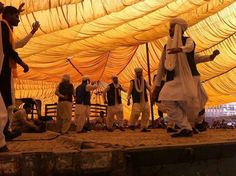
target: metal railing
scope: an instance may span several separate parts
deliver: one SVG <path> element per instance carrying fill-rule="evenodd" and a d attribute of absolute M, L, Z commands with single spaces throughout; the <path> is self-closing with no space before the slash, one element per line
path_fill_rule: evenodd
<path fill-rule="evenodd" d="M 107 116 L 107 107 L 106 105 L 96 104 L 91 104 L 90 107 L 90 117 L 98 117 L 100 116 L 100 112 L 102 111 L 104 112 L 104 116 Z M 57 103 L 53 103 L 55 104 L 46 104 L 45 107 L 45 116 L 54 117 L 56 117 L 57 113 Z M 73 104 L 72 109 L 72 117 L 74 117 L 75 105 L 76 104 Z"/>

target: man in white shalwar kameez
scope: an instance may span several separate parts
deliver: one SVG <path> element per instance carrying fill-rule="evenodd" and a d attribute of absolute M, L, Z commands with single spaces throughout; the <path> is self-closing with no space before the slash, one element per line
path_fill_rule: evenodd
<path fill-rule="evenodd" d="M 147 132 L 151 131 L 148 128 L 150 111 L 149 101 L 148 103 L 147 89 L 151 94 L 151 88 L 150 86 L 143 77 L 143 69 L 141 68 L 135 68 L 135 79 L 130 81 L 130 86 L 127 97 L 128 101 L 127 105 L 130 105 L 130 100 L 132 95 L 133 106 L 132 104 L 132 111 L 130 117 L 130 128 L 131 130 L 135 130 L 135 127 L 141 113 L 142 113 L 141 124 L 141 131 L 143 132 Z"/>
<path fill-rule="evenodd" d="M 124 131 L 123 124 L 123 117 L 124 119 L 122 100 L 121 95 L 121 91 L 127 92 L 126 91 L 120 84 L 119 84 L 117 75 L 116 77 L 114 74 L 112 77 L 112 83 L 108 85 L 106 89 L 103 92 L 104 103 L 107 104 L 108 104 L 107 115 L 106 123 L 108 132 L 112 132 L 113 131 L 114 117 L 115 115 L 116 117 L 118 122 L 119 128 L 122 131 Z"/>
<path fill-rule="evenodd" d="M 153 91 L 153 95 L 154 99 L 160 89 L 160 84 L 163 74 L 167 74 L 166 78 L 166 82 L 164 86 L 160 91 L 159 98 L 167 108 L 167 113 L 170 120 L 174 121 L 176 125 L 180 127 L 180 131 L 178 133 L 172 134 L 172 137 L 185 137 L 192 136 L 195 119 L 197 119 L 198 113 L 200 110 L 200 101 L 199 103 L 197 84 L 199 81 L 199 79 L 194 77 L 199 75 L 196 66 L 194 59 L 194 54 L 195 44 L 191 38 L 182 36 L 184 32 L 187 28 L 187 23 L 184 19 L 176 18 L 170 21 L 169 37 L 166 45 L 163 50 L 157 73 L 156 81 L 156 85 Z"/>
<path fill-rule="evenodd" d="M 206 129 L 206 126 L 204 122 L 205 116 L 205 106 L 208 100 L 208 97 L 206 92 L 204 88 L 201 83 L 200 76 L 200 74 L 198 74 L 194 76 L 194 78 L 196 81 L 198 93 L 198 95 L 200 106 L 200 111 L 198 114 L 197 119 L 196 119 L 192 122 L 193 123 L 189 122 L 195 126 L 191 126 L 194 128 L 195 132 L 196 133 L 207 130 Z M 195 64 L 203 63 L 207 62 L 212 61 L 214 60 L 216 56 L 220 54 L 219 50 L 214 50 L 212 54 L 210 55 L 204 55 L 202 56 L 198 54 L 195 54 L 194 57 Z M 178 130 L 175 129 L 175 123 L 169 119 L 168 121 L 168 125 L 167 132 L 174 132 Z M 191 121 L 191 118 L 190 119 Z"/>
<path fill-rule="evenodd" d="M 75 122 L 77 127 L 76 130 L 78 133 L 87 132 L 84 128 L 85 123 L 88 118 L 89 120 L 90 112 L 90 107 L 91 101 L 90 103 L 91 96 L 90 91 L 97 89 L 97 83 L 90 83 L 90 78 L 87 76 L 83 76 L 82 81 L 82 83 L 76 88 L 75 92 L 76 96 L 75 115 Z"/>

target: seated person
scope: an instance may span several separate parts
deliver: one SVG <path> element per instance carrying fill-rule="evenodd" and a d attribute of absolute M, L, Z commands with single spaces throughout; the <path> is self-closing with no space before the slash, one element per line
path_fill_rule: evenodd
<path fill-rule="evenodd" d="M 96 124 L 97 123 L 105 124 L 105 115 L 104 111 L 100 111 L 99 116 L 96 120 Z"/>
<path fill-rule="evenodd" d="M 99 115 L 96 119 L 95 126 L 95 130 L 104 130 L 106 125 L 105 120 L 106 122 L 105 118 L 105 114 L 104 111 L 100 111 Z"/>
<path fill-rule="evenodd" d="M 42 127 L 46 125 L 44 125 L 38 121 L 37 122 L 27 120 L 28 114 L 30 114 L 32 111 L 32 105 L 30 103 L 26 103 L 23 105 L 23 109 L 21 108 L 16 111 L 13 116 L 11 126 L 13 131 L 15 130 L 27 133 L 41 132 L 45 131 L 45 127 Z"/>

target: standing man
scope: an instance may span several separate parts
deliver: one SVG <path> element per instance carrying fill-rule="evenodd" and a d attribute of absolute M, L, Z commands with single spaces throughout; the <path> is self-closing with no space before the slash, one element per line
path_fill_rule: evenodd
<path fill-rule="evenodd" d="M 2 95 L 0 90 L 0 152 L 7 152 L 8 150 L 8 149 L 6 145 L 5 136 L 3 132 L 4 130 L 4 128 L 7 122 L 8 117 L 7 116 L 7 111 Z M 0 76 L 1 74 L 3 64 L 4 56 L 3 48 L 2 35 L 2 25 L 0 25 Z M 5 5 L 0 2 L 0 14 L 2 13 L 4 6 Z"/>
<path fill-rule="evenodd" d="M 28 72 L 29 68 L 28 65 L 23 62 L 16 51 L 14 50 L 15 46 L 14 40 L 13 37 L 13 27 L 18 25 L 19 21 L 19 10 L 14 7 L 10 6 L 8 6 L 4 8 L 3 13 L 3 20 L 1 20 L 2 36 L 2 41 L 4 57 L 2 64 L 2 69 L 0 77 L 0 82 L 5 83 L 0 85 L 0 89 L 6 108 L 9 109 L 13 105 L 14 101 L 12 94 L 13 87 L 12 80 L 12 75 L 14 69 L 16 72 L 16 62 L 24 68 L 24 72 Z M 6 139 L 10 139 L 18 135 L 19 134 L 11 134 L 8 130 L 8 125 L 5 126 L 4 132 Z"/>
<path fill-rule="evenodd" d="M 196 80 L 195 81 L 194 76 L 199 76 L 194 59 L 194 54 L 195 44 L 191 38 L 183 36 L 184 32 L 187 28 L 187 22 L 180 18 L 175 18 L 170 21 L 169 36 L 167 43 L 163 50 L 157 73 L 156 81 L 156 85 L 153 91 L 152 97 L 155 98 L 159 93 L 159 98 L 168 109 L 167 113 L 169 118 L 180 128 L 179 132 L 172 134 L 172 137 L 187 137 L 192 136 L 193 132 L 193 128 L 192 127 L 196 124 L 192 124 L 197 117 L 200 110 L 200 105 L 198 96 Z M 161 90 L 160 84 L 162 76 L 166 71 L 166 82 Z"/>
<path fill-rule="evenodd" d="M 118 121 L 119 128 L 121 131 L 125 131 L 123 125 L 123 119 L 124 117 L 123 112 L 123 108 L 121 95 L 121 91 L 127 92 L 126 91 L 119 83 L 118 78 L 118 77 L 114 75 L 112 77 L 112 83 L 108 85 L 106 89 L 103 92 L 104 104 L 108 104 L 107 116 L 107 120 L 106 122 L 107 126 L 107 130 L 110 132 L 113 132 L 114 117 L 115 115 Z"/>
<path fill-rule="evenodd" d="M 70 83 L 70 75 L 66 74 L 64 76 L 63 74 L 62 80 L 56 89 L 55 93 L 58 97 L 57 114 L 57 127 L 58 127 L 61 134 L 63 134 L 67 133 L 69 129 L 71 124 L 72 112 L 72 101 L 74 92 L 74 88 L 73 84 Z"/>
<path fill-rule="evenodd" d="M 129 106 L 131 97 L 132 96 L 133 103 L 132 107 L 132 111 L 130 117 L 130 128 L 131 130 L 135 130 L 135 126 L 138 120 L 141 113 L 142 113 L 141 124 L 141 132 L 151 132 L 148 129 L 149 118 L 150 112 L 148 100 L 147 91 L 151 92 L 151 88 L 144 78 L 143 77 L 143 69 L 141 68 L 136 68 L 134 69 L 135 73 L 135 79 L 134 79 L 130 81 L 130 87 L 128 93 L 127 99 L 128 99 L 127 105 Z"/>
<path fill-rule="evenodd" d="M 89 119 L 90 113 L 90 104 L 91 95 L 90 91 L 94 90 L 97 88 L 97 84 L 95 83 L 90 83 L 90 80 L 88 76 L 83 76 L 82 81 L 82 82 L 76 89 L 76 96 L 75 115 L 75 121 L 77 126 L 76 131 L 79 133 L 84 132 L 88 132 L 83 128 L 84 126 L 87 118 L 88 119 Z"/>
<path fill-rule="evenodd" d="M 194 75 L 194 82 L 196 83 L 198 96 L 199 101 L 200 105 L 200 111 L 198 114 L 197 119 L 192 119 L 191 117 L 188 119 L 192 120 L 191 119 L 195 121 L 191 122 L 189 123 L 194 125 L 193 126 L 195 133 L 196 133 L 207 130 L 206 129 L 206 125 L 204 121 L 205 115 L 205 105 L 208 99 L 208 97 L 202 85 L 201 86 L 200 76 L 199 71 L 198 73 Z M 207 55 L 201 56 L 195 53 L 194 58 L 195 64 L 197 64 L 212 61 L 216 58 L 216 56 L 220 54 L 219 50 L 215 49 L 211 55 Z M 167 132 L 177 132 L 177 130 L 175 128 L 175 123 L 170 119 L 168 119 L 168 123 Z M 161 80 L 161 88 L 162 88 L 164 84 L 163 84 Z"/>

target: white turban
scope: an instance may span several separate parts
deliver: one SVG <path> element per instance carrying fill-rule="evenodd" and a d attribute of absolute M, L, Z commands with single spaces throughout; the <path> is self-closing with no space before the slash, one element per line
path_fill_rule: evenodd
<path fill-rule="evenodd" d="M 62 80 L 66 81 L 70 81 L 70 75 L 69 74 L 65 74 L 62 76 Z"/>
<path fill-rule="evenodd" d="M 82 82 L 83 81 L 89 80 L 89 76 L 88 75 L 84 75 L 82 78 Z"/>
<path fill-rule="evenodd" d="M 142 72 L 144 70 L 142 68 L 138 67 L 137 67 L 133 70 L 137 73 L 138 72 Z"/>
<path fill-rule="evenodd" d="M 186 21 L 184 19 L 180 18 L 175 18 L 171 20 L 170 23 L 171 24 L 179 24 L 184 32 L 185 31 L 186 31 L 188 27 L 188 25 Z"/>

